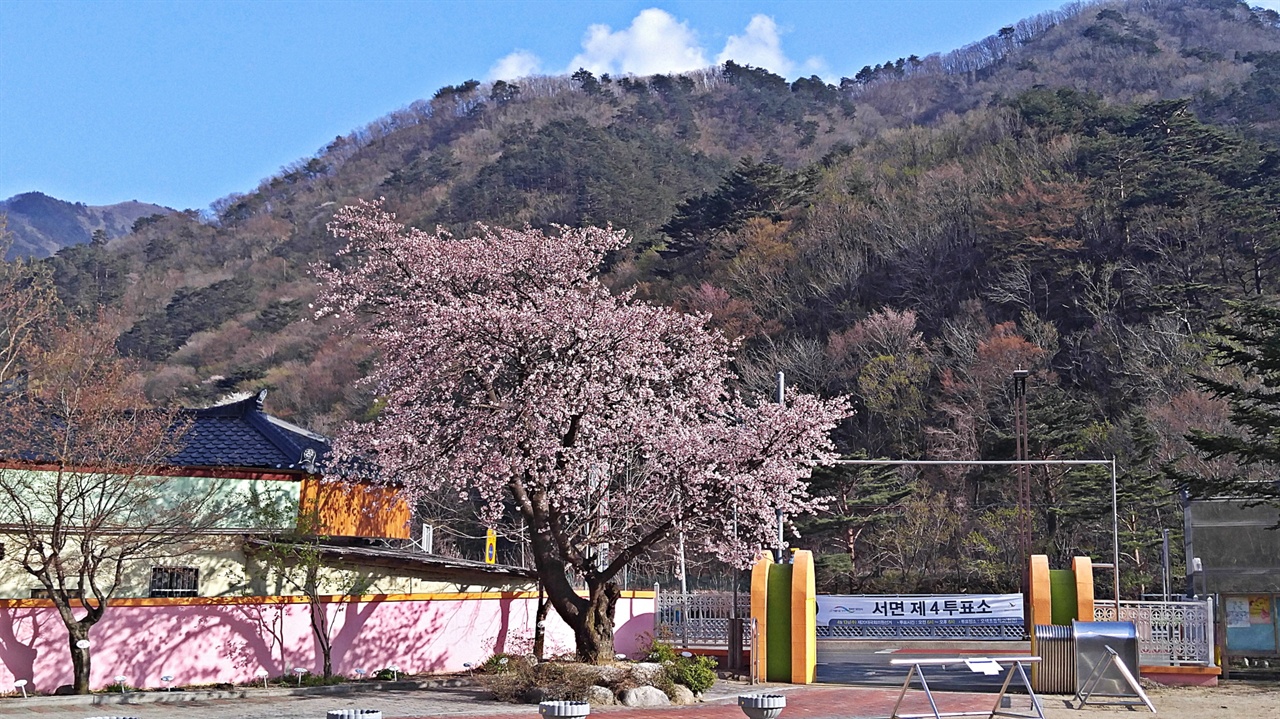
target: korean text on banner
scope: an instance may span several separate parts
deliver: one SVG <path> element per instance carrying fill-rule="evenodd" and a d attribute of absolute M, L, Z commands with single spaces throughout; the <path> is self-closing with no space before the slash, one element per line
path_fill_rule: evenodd
<path fill-rule="evenodd" d="M 1021 625 L 1023 621 L 1023 600 L 1021 594 L 977 595 L 818 595 L 817 623 L 821 626 L 964 625 L 983 625 L 988 626 Z"/>

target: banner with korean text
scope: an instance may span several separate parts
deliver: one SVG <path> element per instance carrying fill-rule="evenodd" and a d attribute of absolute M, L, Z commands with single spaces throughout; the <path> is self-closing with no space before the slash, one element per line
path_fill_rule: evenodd
<path fill-rule="evenodd" d="M 831 627 L 848 626 L 1020 626 L 1025 622 L 1022 594 L 966 594 L 962 595 L 817 595 L 817 625 Z"/>

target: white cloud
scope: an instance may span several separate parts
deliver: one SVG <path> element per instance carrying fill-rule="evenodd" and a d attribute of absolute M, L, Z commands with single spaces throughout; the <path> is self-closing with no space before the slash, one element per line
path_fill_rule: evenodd
<path fill-rule="evenodd" d="M 1247 4 L 1253 7 L 1260 7 L 1280 12 L 1280 0 L 1247 0 Z"/>
<path fill-rule="evenodd" d="M 743 34 L 729 37 L 722 52 L 716 57 L 717 64 L 732 60 L 737 63 L 763 68 L 780 75 L 790 76 L 795 68 L 795 63 L 788 59 L 782 49 L 778 26 L 771 16 L 756 14 L 750 21 Z"/>
<path fill-rule="evenodd" d="M 710 65 L 697 41 L 697 33 L 665 11 L 654 7 L 640 12 L 626 29 L 615 31 L 605 24 L 590 25 L 582 43 L 583 51 L 570 61 L 567 71 L 572 72 L 584 68 L 596 74 L 603 73 L 647 75 L 690 71 Z"/>
<path fill-rule="evenodd" d="M 531 52 L 523 50 L 517 50 L 496 61 L 489 71 L 488 80 L 512 80 L 539 74 L 541 70 L 541 60 Z"/>
<path fill-rule="evenodd" d="M 802 75 L 817 75 L 832 83 L 833 74 L 830 69 L 825 60 L 819 56 L 811 56 L 805 60 L 802 66 Z M 835 81 L 838 82 L 839 76 L 834 74 Z"/>

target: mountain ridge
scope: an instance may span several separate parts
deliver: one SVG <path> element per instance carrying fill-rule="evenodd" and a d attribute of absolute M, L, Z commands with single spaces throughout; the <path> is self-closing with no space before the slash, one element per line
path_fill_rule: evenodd
<path fill-rule="evenodd" d="M 135 223 L 140 219 L 175 212 L 170 208 L 134 200 L 106 205 L 93 206 L 59 199 L 40 192 L 33 191 L 16 195 L 0 202 L 0 213 L 7 215 L 8 229 L 12 236 L 12 244 L 7 250 L 6 260 L 16 257 L 41 258 L 49 257 L 65 247 L 92 242 L 95 232 L 102 231 L 105 241 L 122 237 L 133 231 Z"/>
<path fill-rule="evenodd" d="M 202 397 L 212 375 L 242 391 L 282 379 L 280 365 L 206 355 L 203 336 L 230 333 L 243 342 L 277 344 L 270 336 L 282 331 L 301 355 L 284 361 L 314 364 L 326 353 L 325 342 L 297 307 L 311 295 L 304 267 L 329 258 L 336 245 L 324 228 L 328 218 L 340 205 L 380 196 L 408 223 L 467 232 L 472 221 L 511 225 L 615 224 L 635 237 L 632 257 L 612 268 L 619 287 L 634 282 L 655 301 L 676 302 L 702 271 L 659 261 L 646 252 L 672 241 L 662 232 L 682 202 L 713 190 L 743 156 L 797 170 L 831 172 L 859 156 L 874 157 L 880 144 L 905 142 L 928 126 L 962 128 L 965 115 L 987 113 L 1007 102 L 991 85 L 1004 73 L 1017 75 L 1019 87 L 1039 87 L 1041 79 L 1122 101 L 1191 95 L 1191 103 L 1210 115 L 1263 66 L 1212 48 L 1188 55 L 1182 51 L 1226 38 L 1247 53 L 1280 51 L 1280 21 L 1232 0 L 1156 1 L 1069 5 L 947 54 L 926 57 L 919 68 L 897 75 L 897 66 L 834 86 L 812 77 L 789 82 L 762 69 L 733 65 L 683 75 L 611 78 L 582 75 L 451 86 L 336 139 L 313 157 L 297 160 L 250 192 L 225 197 L 212 205 L 213 223 L 189 213 L 171 214 L 113 242 L 104 254 L 75 246 L 53 260 L 70 303 L 123 302 L 136 322 L 124 347 L 155 365 L 157 400 L 182 386 Z M 86 264 L 113 264 L 109 277 L 137 276 L 133 284 L 104 286 Z M 1179 87 L 1150 92 L 1153 81 L 1194 65 L 1195 71 Z M 1128 69 L 1093 89 L 1101 60 L 1115 66 L 1117 57 L 1127 58 Z M 279 410 L 312 419 L 318 407 L 310 400 L 294 408 L 286 399 Z M 816 214 L 796 206 L 774 221 L 802 219 Z M 270 314 L 270 321 L 233 319 L 254 310 Z M 876 173 L 864 168 L 845 181 L 855 186 Z M 158 378 L 182 367 L 184 382 Z M 211 308 L 204 320 L 191 308 Z M 338 414 L 359 413 L 350 404 Z"/>

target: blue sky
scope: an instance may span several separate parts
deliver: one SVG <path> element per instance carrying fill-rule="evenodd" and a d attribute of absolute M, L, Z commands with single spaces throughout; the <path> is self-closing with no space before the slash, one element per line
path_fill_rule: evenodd
<path fill-rule="evenodd" d="M 906 55 L 946 51 L 988 35 L 1018 19 L 1061 6 L 1060 0 L 707 0 L 656 2 L 601 0 L 272 1 L 264 2 L 153 0 L 149 2 L 0 0 L 0 199 L 33 189 L 64 199 L 98 205 L 134 199 L 180 208 L 202 208 L 227 193 L 248 191 L 287 163 L 313 154 L 327 142 L 449 84 L 530 73 L 558 74 L 579 65 L 612 72 L 670 72 L 730 57 L 793 77 L 816 73 L 835 81 L 867 65 Z"/>

